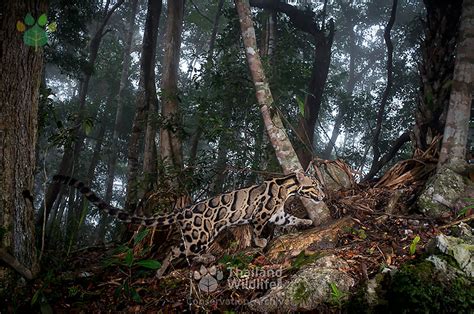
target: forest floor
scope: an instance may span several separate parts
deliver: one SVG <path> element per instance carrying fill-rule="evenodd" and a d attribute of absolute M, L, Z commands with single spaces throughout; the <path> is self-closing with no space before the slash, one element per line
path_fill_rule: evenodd
<path fill-rule="evenodd" d="M 332 212 L 351 222 L 337 231 L 337 243 L 324 249 L 307 248 L 296 255 L 293 253 L 277 259 L 267 258 L 266 252 L 259 252 L 251 248 L 237 252 L 233 250 L 221 253 L 216 263 L 217 271 L 211 274 L 217 282 L 206 282 L 210 285 L 217 284 L 204 291 L 193 273 L 200 270 L 199 266 L 189 267 L 185 260 L 174 264 L 176 269 L 160 280 L 155 277 L 155 271 L 142 267 L 148 262 L 140 263 L 153 255 L 146 246 L 131 242 L 126 246 L 92 247 L 73 252 L 66 259 L 64 256 L 50 257 L 43 276 L 35 281 L 28 292 L 21 294 L 15 307 L 20 311 L 34 308 L 46 312 L 104 312 L 111 311 L 146 312 L 159 310 L 166 312 L 208 310 L 243 310 L 247 302 L 263 295 L 267 289 L 240 289 L 232 286 L 228 280 L 230 267 L 249 270 L 266 269 L 282 270 L 280 276 L 283 281 L 304 265 L 323 255 L 332 254 L 340 257 L 347 262 L 350 267 L 347 272 L 360 283 L 372 277 L 385 267 L 396 267 L 421 253 L 426 242 L 440 232 L 440 226 L 431 220 L 417 215 L 402 215 L 388 214 L 383 211 L 390 199 L 391 192 L 381 189 L 358 190 L 357 196 L 365 193 L 365 203 L 369 203 L 375 199 L 368 194 L 377 194 L 377 201 L 372 204 L 379 208 L 367 210 L 350 210 L 344 213 Z M 341 305 L 328 304 L 325 310 L 336 312 Z M 353 197 L 354 191 L 346 191 L 346 197 L 340 198 L 342 200 Z"/>

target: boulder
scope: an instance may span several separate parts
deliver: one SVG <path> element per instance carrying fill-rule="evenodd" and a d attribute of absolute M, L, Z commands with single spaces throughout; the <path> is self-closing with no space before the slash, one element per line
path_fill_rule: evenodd
<path fill-rule="evenodd" d="M 262 297 L 251 301 L 247 305 L 251 311 L 260 312 L 287 312 L 301 310 L 313 310 L 323 303 L 339 303 L 348 298 L 350 288 L 354 287 L 355 281 L 346 271 L 350 268 L 344 260 L 332 255 L 323 257 L 303 268 L 291 277 L 289 281 L 270 290 Z"/>
<path fill-rule="evenodd" d="M 447 167 L 443 167 L 434 175 L 427 182 L 423 192 L 418 199 L 417 204 L 420 210 L 427 215 L 436 218 L 441 217 L 452 208 L 464 191 L 466 187 L 463 177 L 459 174 Z"/>

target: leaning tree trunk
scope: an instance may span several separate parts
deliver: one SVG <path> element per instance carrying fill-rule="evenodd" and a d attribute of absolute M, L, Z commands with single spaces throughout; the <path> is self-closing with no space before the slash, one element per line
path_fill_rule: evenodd
<path fill-rule="evenodd" d="M 274 107 L 274 102 L 267 79 L 264 72 L 259 54 L 257 50 L 256 38 L 248 0 L 234 0 L 239 17 L 243 41 L 250 72 L 256 89 L 256 97 L 259 104 L 266 130 L 270 141 L 275 151 L 276 156 L 283 171 L 286 174 L 303 170 L 296 153 L 288 137 L 278 111 Z M 306 198 L 302 198 L 301 200 L 314 224 L 320 224 L 327 221 L 330 217 L 327 208 L 316 208 L 312 202 Z"/>
<path fill-rule="evenodd" d="M 26 15 L 31 12 L 37 18 L 48 9 L 45 1 L 2 1 L 0 5 L 2 16 L 0 23 L 0 36 L 2 40 L 0 44 L 0 163 L 0 258 L 8 263 L 7 259 L 15 258 L 24 268 L 14 268 L 24 276 L 30 279 L 35 275 L 38 269 L 38 264 L 35 246 L 33 199 L 27 191 L 33 191 L 35 163 L 35 148 L 37 137 L 37 116 L 39 97 L 39 90 L 43 65 L 43 54 L 42 48 L 27 46 L 23 41 L 23 34 L 17 31 L 15 27 L 17 21 L 23 21 Z M 12 272 L 3 263 L 0 267 L 0 294 L 8 293 L 16 281 Z"/>
<path fill-rule="evenodd" d="M 466 166 L 466 147 L 469 130 L 469 124 L 474 88 L 474 0 L 464 0 L 459 32 L 459 37 L 456 52 L 456 60 L 451 91 L 449 106 L 439 160 L 438 166 L 448 165 L 461 172 Z"/>
<path fill-rule="evenodd" d="M 298 127 L 296 131 L 298 138 L 301 143 L 296 147 L 296 152 L 303 167 L 306 168 L 313 157 L 313 145 L 315 125 L 318 118 L 324 90 L 328 74 L 331 58 L 331 51 L 334 35 L 334 23 L 331 18 L 326 25 L 325 18 L 325 10 L 326 6 L 325 4 L 321 15 L 322 19 L 321 25 L 316 22 L 317 16 L 312 12 L 304 11 L 283 1 L 261 0 L 250 0 L 251 6 L 270 9 L 284 13 L 288 16 L 295 27 L 309 34 L 314 38 L 315 44 L 315 51 L 312 70 L 304 106 L 304 115 L 300 119 Z"/>
<path fill-rule="evenodd" d="M 265 75 L 260 57 L 257 48 L 255 32 L 248 1 L 244 0 L 236 0 L 235 3 L 239 16 L 242 36 L 249 68 L 256 90 L 256 97 L 260 107 L 267 132 L 271 143 L 275 150 L 276 156 L 282 169 L 285 174 L 301 171 L 302 167 L 286 132 L 282 121 L 278 112 L 274 107 L 274 101 L 270 89 L 268 81 Z"/>
<path fill-rule="evenodd" d="M 147 14 L 143 39 L 141 59 L 139 89 L 136 103 L 136 107 L 131 134 L 129 141 L 128 153 L 127 182 L 127 192 L 125 206 L 128 209 L 135 209 L 138 199 L 138 172 L 140 139 L 143 135 L 144 131 L 144 126 L 146 126 L 148 117 L 147 112 L 150 105 L 150 101 L 154 96 L 150 94 L 150 86 L 155 83 L 154 71 L 155 63 L 156 46 L 158 31 L 159 20 L 161 13 L 162 5 L 162 1 L 148 0 Z"/>
<path fill-rule="evenodd" d="M 117 105 L 114 124 L 112 132 L 110 154 L 107 163 L 107 169 L 106 190 L 104 200 L 108 205 L 111 202 L 113 194 L 113 186 L 118 156 L 118 131 L 122 121 L 123 109 L 125 104 L 123 94 L 129 79 L 129 71 L 131 59 L 131 52 L 138 2 L 138 0 L 132 0 L 131 2 L 129 27 L 126 35 L 124 39 L 125 43 L 123 54 L 123 60 L 120 80 L 119 91 L 117 95 Z M 99 213 L 100 217 L 96 233 L 95 243 L 100 243 L 104 240 L 107 229 L 106 228 L 111 218 L 103 213 Z"/>
<path fill-rule="evenodd" d="M 181 134 L 181 119 L 179 109 L 178 89 L 177 87 L 182 27 L 184 14 L 184 0 L 176 0 L 168 2 L 167 19 L 163 64 L 163 71 L 161 83 L 161 116 L 163 120 L 160 130 L 160 157 L 165 167 L 169 167 L 175 169 L 182 169 L 183 163 Z"/>
<path fill-rule="evenodd" d="M 303 145 L 300 145 L 297 150 L 298 155 L 303 167 L 306 168 L 313 158 L 314 146 L 313 148 L 315 126 L 318 118 L 330 64 L 331 56 L 331 52 L 334 30 L 333 24 L 329 24 L 333 26 L 329 30 L 329 36 L 325 36 L 324 32 L 315 36 L 315 55 L 308 89 L 308 93 L 305 99 L 304 108 L 304 116 L 301 116 L 297 130 L 298 136 Z"/>

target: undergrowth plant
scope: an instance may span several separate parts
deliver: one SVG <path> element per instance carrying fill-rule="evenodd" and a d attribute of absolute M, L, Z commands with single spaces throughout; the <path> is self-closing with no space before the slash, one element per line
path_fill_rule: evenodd
<path fill-rule="evenodd" d="M 144 229 L 135 236 L 133 240 L 133 247 L 129 247 L 124 245 L 118 247 L 114 252 L 114 257 L 110 258 L 105 261 L 106 266 L 117 266 L 120 272 L 125 275 L 125 277 L 120 285 L 115 290 L 115 297 L 119 297 L 121 293 L 130 298 L 136 302 L 142 302 L 141 298 L 133 284 L 133 277 L 142 271 L 135 272 L 136 269 L 144 268 L 147 269 L 156 270 L 161 267 L 161 263 L 158 261 L 150 259 L 144 259 L 143 257 L 149 253 L 150 249 L 144 245 L 143 249 L 135 250 L 136 247 L 142 242 L 149 232 L 149 229 Z"/>

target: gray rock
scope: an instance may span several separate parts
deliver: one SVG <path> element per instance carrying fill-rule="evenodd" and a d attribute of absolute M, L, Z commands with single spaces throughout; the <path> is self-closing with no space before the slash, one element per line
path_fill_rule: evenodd
<path fill-rule="evenodd" d="M 335 285 L 340 293 L 340 302 L 348 296 L 349 289 L 354 286 L 355 282 L 353 278 L 342 270 L 349 268 L 348 264 L 343 260 L 335 256 L 325 256 L 302 269 L 284 284 L 271 289 L 266 295 L 258 299 L 253 300 L 247 304 L 250 311 L 263 312 L 284 312 L 300 310 L 309 310 L 316 309 L 322 302 L 334 302 L 334 295 L 332 298 L 332 290 L 331 285 Z"/>
<path fill-rule="evenodd" d="M 464 192 L 466 186 L 462 176 L 447 167 L 444 167 L 438 171 L 435 175 L 430 178 L 426 185 L 424 190 L 418 199 L 417 204 L 420 210 L 431 217 L 441 217 L 445 212 L 454 207 L 455 202 L 459 199 L 460 195 Z"/>
<path fill-rule="evenodd" d="M 437 254 L 441 253 L 452 257 L 456 262 L 460 270 L 464 272 L 468 277 L 473 278 L 474 276 L 474 239 L 471 234 L 470 238 L 465 237 L 464 239 L 448 236 L 441 234 L 430 241 L 427 246 L 428 252 L 433 254 Z M 440 264 L 435 262 L 435 266 Z"/>

